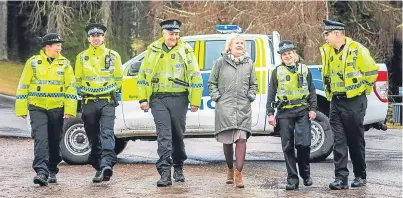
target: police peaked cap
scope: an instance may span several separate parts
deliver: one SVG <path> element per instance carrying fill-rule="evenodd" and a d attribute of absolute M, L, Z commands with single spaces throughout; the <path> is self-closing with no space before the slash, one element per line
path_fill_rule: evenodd
<path fill-rule="evenodd" d="M 281 54 L 287 51 L 294 50 L 296 50 L 296 48 L 292 41 L 288 40 L 282 40 L 279 44 L 279 49 L 278 53 Z"/>
<path fill-rule="evenodd" d="M 40 43 L 44 46 L 47 45 L 50 45 L 54 43 L 62 43 L 64 42 L 59 35 L 60 34 L 54 33 L 49 33 L 47 34 L 42 38 L 42 42 Z"/>
<path fill-rule="evenodd" d="M 344 24 L 340 22 L 329 20 L 323 20 L 324 25 L 324 29 L 325 31 L 323 32 L 327 32 L 335 30 L 345 30 L 345 24 Z"/>
<path fill-rule="evenodd" d="M 180 28 L 182 24 L 183 23 L 179 20 L 173 19 L 169 19 L 171 20 L 166 20 L 161 22 L 160 25 L 162 29 L 165 29 L 169 31 L 180 32 Z"/>
<path fill-rule="evenodd" d="M 92 23 L 86 26 L 85 31 L 86 31 L 88 35 L 98 34 L 102 35 L 105 34 L 106 30 L 107 30 L 106 26 L 105 26 L 101 24 Z"/>

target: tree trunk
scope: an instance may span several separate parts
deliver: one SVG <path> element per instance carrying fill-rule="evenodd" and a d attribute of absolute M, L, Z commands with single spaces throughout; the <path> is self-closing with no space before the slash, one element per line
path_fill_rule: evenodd
<path fill-rule="evenodd" d="M 45 33 L 57 33 L 56 27 L 56 23 L 54 14 L 49 14 L 47 22 L 47 32 Z"/>
<path fill-rule="evenodd" d="M 111 5 L 111 1 L 102 1 L 101 10 L 102 17 L 101 17 L 103 25 L 104 25 L 106 26 L 107 28 L 110 23 L 111 19 L 111 11 L 112 7 Z"/>
<path fill-rule="evenodd" d="M 7 27 L 8 23 L 7 16 L 8 16 L 7 1 L 1 1 L 0 4 L 0 46 L 0 60 L 7 60 L 8 58 L 8 53 L 7 34 Z"/>
<path fill-rule="evenodd" d="M 51 33 L 58 33 L 57 30 L 57 16 L 61 13 L 57 13 L 55 10 L 56 2 L 54 1 L 47 1 L 49 2 L 44 2 L 50 9 L 49 13 L 47 15 L 47 32 L 44 34 Z"/>

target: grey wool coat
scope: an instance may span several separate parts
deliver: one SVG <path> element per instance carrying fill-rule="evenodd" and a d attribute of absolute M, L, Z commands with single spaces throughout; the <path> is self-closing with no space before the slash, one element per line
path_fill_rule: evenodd
<path fill-rule="evenodd" d="M 251 103 L 256 99 L 257 83 L 256 75 L 252 60 L 246 52 L 244 55 L 244 59 L 237 64 L 230 58 L 228 54 L 222 54 L 222 57 L 216 60 L 212 69 L 208 82 L 211 99 L 216 102 L 215 107 L 215 133 L 216 135 L 221 132 L 232 129 L 238 129 L 246 131 L 250 136 L 251 132 L 251 124 L 252 120 Z"/>

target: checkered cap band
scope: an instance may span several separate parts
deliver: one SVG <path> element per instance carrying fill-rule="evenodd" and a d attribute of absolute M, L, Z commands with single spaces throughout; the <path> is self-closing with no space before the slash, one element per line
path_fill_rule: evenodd
<path fill-rule="evenodd" d="M 286 50 L 290 50 L 295 49 L 295 46 L 292 44 L 286 44 L 286 43 L 280 47 L 279 50 L 281 52 Z"/>
<path fill-rule="evenodd" d="M 341 26 L 325 26 L 325 30 L 345 30 L 345 27 Z"/>
<path fill-rule="evenodd" d="M 101 29 L 96 27 L 91 29 L 88 31 L 88 33 L 89 35 L 94 34 L 104 34 L 104 31 Z"/>
<path fill-rule="evenodd" d="M 57 42 L 62 40 L 59 38 L 55 38 L 53 39 L 48 40 L 45 42 Z"/>
<path fill-rule="evenodd" d="M 179 24 L 164 24 L 166 25 L 162 25 L 162 29 L 179 29 L 179 27 L 180 29 Z"/>

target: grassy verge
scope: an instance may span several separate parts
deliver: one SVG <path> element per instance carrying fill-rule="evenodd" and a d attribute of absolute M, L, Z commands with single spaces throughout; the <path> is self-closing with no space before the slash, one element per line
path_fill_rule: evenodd
<path fill-rule="evenodd" d="M 16 92 L 16 90 L 19 80 L 20 77 L 24 67 L 24 66 L 25 65 L 12 62 L 4 61 L 0 61 L 0 94 L 10 95 L 11 96 L 15 96 Z"/>
<path fill-rule="evenodd" d="M 395 123 L 395 125 L 391 123 L 387 123 L 388 130 L 389 129 L 402 129 L 402 126 L 400 125 L 396 125 Z"/>

